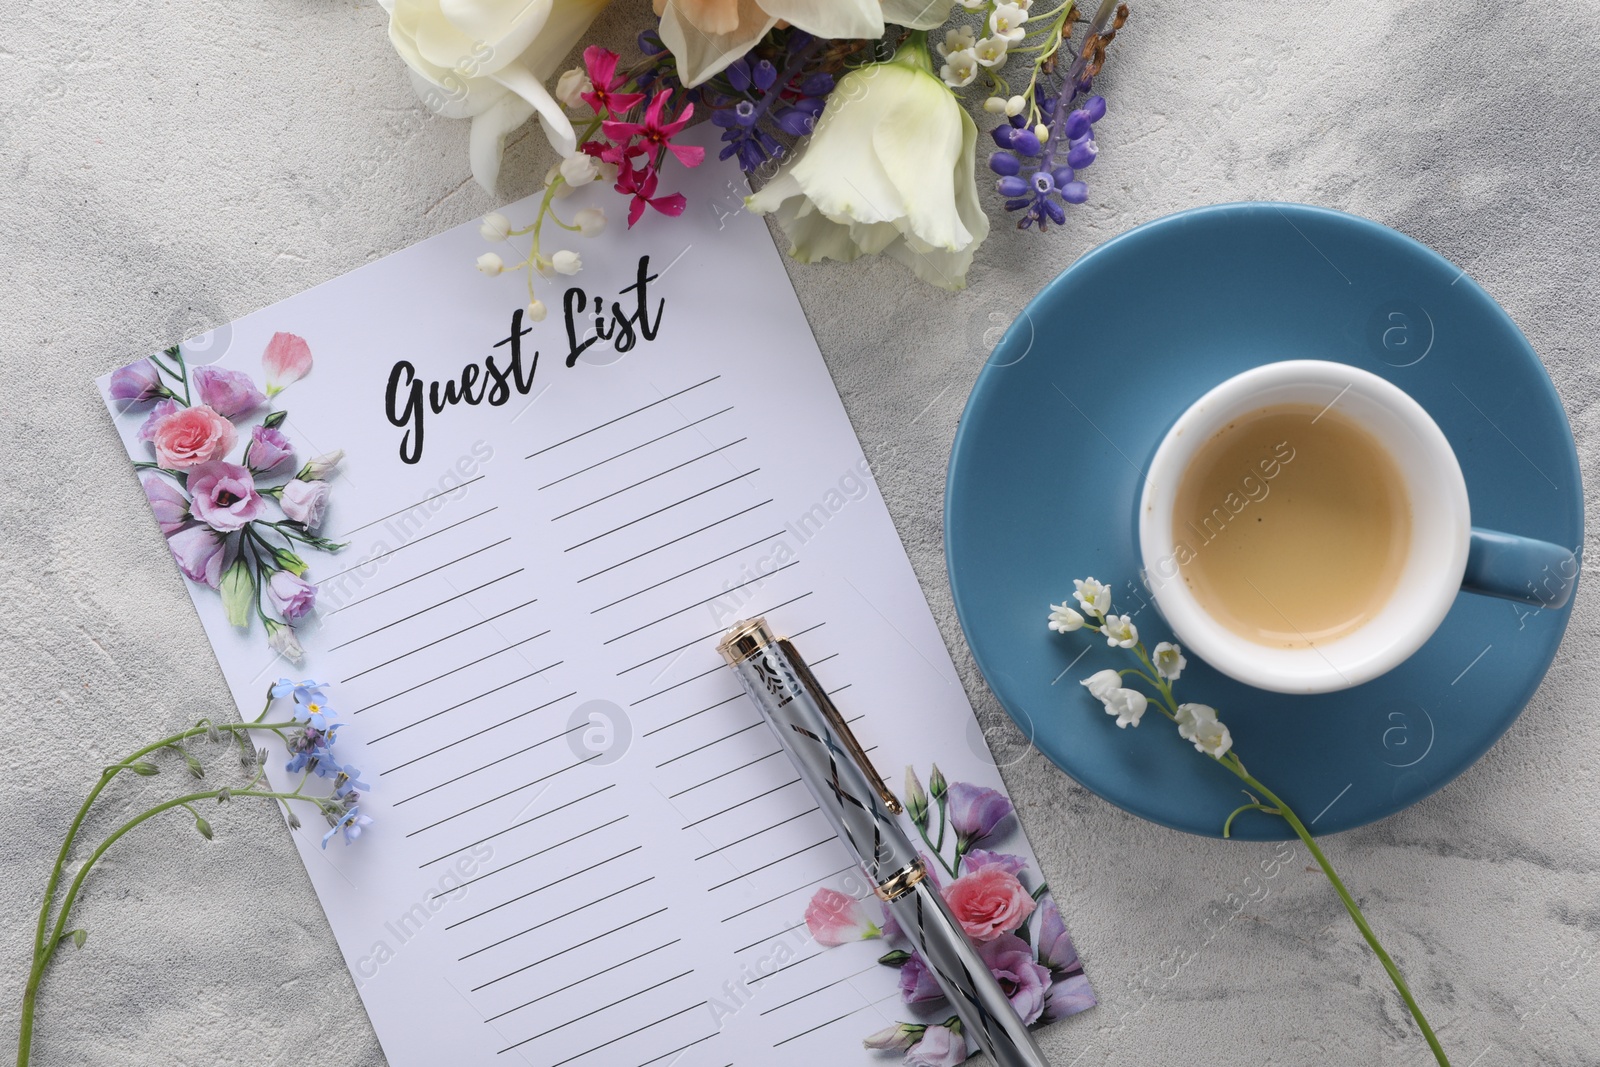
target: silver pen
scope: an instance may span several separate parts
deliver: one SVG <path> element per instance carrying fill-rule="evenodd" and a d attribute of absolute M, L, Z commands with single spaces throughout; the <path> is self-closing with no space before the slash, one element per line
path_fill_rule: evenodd
<path fill-rule="evenodd" d="M 842 841 L 851 849 L 876 892 L 923 959 L 964 1026 L 998 1067 L 1049 1067 L 1048 1062 L 926 873 L 921 857 L 896 818 L 903 808 L 878 774 L 839 713 L 790 642 L 775 636 L 763 618 L 738 622 L 721 639 L 717 648 L 742 682 Z"/>

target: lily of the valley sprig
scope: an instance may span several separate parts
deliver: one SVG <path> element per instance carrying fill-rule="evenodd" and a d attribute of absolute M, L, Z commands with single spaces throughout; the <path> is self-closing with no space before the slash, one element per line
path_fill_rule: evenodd
<path fill-rule="evenodd" d="M 102 769 L 67 830 L 45 888 L 35 928 L 33 952 L 20 1015 L 17 1066 L 29 1067 L 38 997 L 44 977 L 65 943 L 83 950 L 89 936 L 85 927 L 69 925 L 90 873 L 109 850 L 139 826 L 171 811 L 192 817 L 194 830 L 209 842 L 215 834 L 200 805 L 220 806 L 243 800 L 261 800 L 281 808 L 292 829 L 302 825 L 298 809 L 311 811 L 329 827 L 320 839 L 324 850 L 336 836 L 353 843 L 373 821 L 361 810 L 361 796 L 370 789 L 357 769 L 341 762 L 334 751 L 338 727 L 324 682 L 280 679 L 268 687 L 261 713 L 250 723 L 218 723 L 205 718 L 192 727 L 139 748 L 125 758 Z M 64 895 L 60 891 L 75 855 L 75 848 L 102 793 L 129 774 L 145 779 L 163 778 L 163 761 L 182 769 L 187 784 L 178 793 L 119 823 L 73 870 Z M 300 777 L 291 790 L 274 789 L 265 779 L 270 753 L 251 735 L 270 734 L 283 744 L 288 758 L 285 770 Z M 218 746 L 237 749 L 241 782 L 199 789 L 193 783 L 209 778 L 206 756 L 217 755 Z"/>
<path fill-rule="evenodd" d="M 1076 608 L 1066 602 L 1051 605 L 1047 623 L 1050 630 L 1064 634 L 1083 630 L 1103 636 L 1110 648 L 1126 651 L 1137 661 L 1137 666 L 1117 670 L 1105 668 L 1080 682 L 1121 728 L 1138 727 L 1150 707 L 1175 724 L 1180 737 L 1244 783 L 1249 801 L 1231 813 L 1223 823 L 1223 837 L 1230 836 L 1232 822 L 1241 812 L 1254 810 L 1283 818 L 1316 860 L 1370 948 L 1376 954 L 1439 1063 L 1448 1067 L 1448 1059 L 1403 977 L 1311 833 L 1294 811 L 1247 770 L 1235 748 L 1232 736 L 1214 708 L 1206 704 L 1177 702 L 1174 687 L 1188 663 L 1178 645 L 1164 641 L 1147 651 L 1130 616 L 1113 613 L 1111 588 L 1091 577 L 1074 581 Z M 1141 682 L 1153 692 L 1153 696 L 1124 682 Z"/>

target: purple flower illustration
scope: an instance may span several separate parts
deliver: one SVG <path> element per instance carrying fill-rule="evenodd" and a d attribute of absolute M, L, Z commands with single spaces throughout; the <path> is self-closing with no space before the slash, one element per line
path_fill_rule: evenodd
<path fill-rule="evenodd" d="M 251 471 L 257 474 L 267 474 L 278 468 L 292 456 L 292 446 L 287 436 L 278 429 L 264 425 L 258 425 L 252 429 L 252 435 L 246 451 L 246 464 Z"/>
<path fill-rule="evenodd" d="M 260 517 L 264 510 L 264 502 L 257 492 L 250 472 L 242 466 L 214 459 L 193 467 L 188 480 L 188 488 L 192 496 L 192 511 L 196 517 L 218 531 L 231 532 Z"/>
<path fill-rule="evenodd" d="M 310 612 L 314 606 L 317 593 L 317 586 L 308 582 L 289 571 L 285 570 L 273 573 L 267 584 L 267 595 L 274 609 L 287 621 L 298 620 Z"/>
<path fill-rule="evenodd" d="M 1080 1012 L 1096 1005 L 1097 999 L 1086 976 L 1080 972 L 1069 977 L 1057 979 L 1049 988 L 1044 1012 L 1040 1021 L 1049 1022 Z"/>
<path fill-rule="evenodd" d="M 306 481 L 295 479 L 284 485 L 280 499 L 280 505 L 285 515 L 292 520 L 302 523 L 307 529 L 314 530 L 323 519 L 332 489 L 326 481 Z"/>
<path fill-rule="evenodd" d="M 164 391 L 157 369 L 150 360 L 144 359 L 117 369 L 110 376 L 109 394 L 112 399 L 130 404 L 144 402 L 160 396 Z"/>
<path fill-rule="evenodd" d="M 140 480 L 161 530 L 164 535 L 170 535 L 183 527 L 189 520 L 189 501 L 180 491 L 154 472 L 148 471 L 140 473 Z"/>
<path fill-rule="evenodd" d="M 150 442 L 154 440 L 157 426 L 169 416 L 181 410 L 181 406 L 174 399 L 161 399 L 150 411 L 139 431 L 138 438 L 141 442 Z"/>
<path fill-rule="evenodd" d="M 990 835 L 1004 818 L 1012 812 L 1011 801 L 994 789 L 957 781 L 949 786 L 949 818 L 963 847 L 973 844 Z"/>
<path fill-rule="evenodd" d="M 962 856 L 962 872 L 968 874 L 990 867 L 998 867 L 1015 876 L 1020 876 L 1027 867 L 1027 861 L 1019 856 L 988 851 L 981 849 L 974 849 Z"/>
<path fill-rule="evenodd" d="M 1028 944 L 1016 936 L 1007 934 L 980 945 L 978 951 L 1025 1025 L 1032 1024 L 1042 1015 L 1051 981 L 1050 969 L 1036 962 Z"/>
<path fill-rule="evenodd" d="M 168 535 L 167 542 L 175 560 L 186 577 L 215 589 L 219 585 L 225 553 L 222 538 L 210 527 L 200 524 L 190 524 Z"/>
<path fill-rule="evenodd" d="M 200 402 L 207 405 L 226 418 L 233 419 L 253 411 L 265 403 L 266 397 L 247 374 L 214 366 L 201 366 L 190 371 L 190 381 L 196 390 Z"/>
<path fill-rule="evenodd" d="M 904 1067 L 955 1067 L 967 1059 L 967 1051 L 965 1040 L 942 1025 L 930 1025 L 924 1032 L 921 1040 L 908 1050 L 903 1061 Z"/>
<path fill-rule="evenodd" d="M 1067 931 L 1058 907 L 1052 898 L 1046 897 L 1040 904 L 1040 917 L 1037 941 L 1039 960 L 1057 972 L 1082 971 L 1075 948 Z"/>
<path fill-rule="evenodd" d="M 900 969 L 899 974 L 900 993 L 907 1004 L 925 1003 L 943 999 L 944 995 L 930 970 L 918 954 L 913 953 Z"/>

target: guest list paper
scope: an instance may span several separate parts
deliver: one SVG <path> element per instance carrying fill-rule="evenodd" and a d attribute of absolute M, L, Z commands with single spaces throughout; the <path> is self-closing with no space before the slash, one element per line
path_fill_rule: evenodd
<path fill-rule="evenodd" d="M 216 587 L 190 578 L 191 594 L 243 715 L 254 719 L 277 678 L 322 680 L 338 713 L 340 758 L 361 770 L 366 831 L 349 845 L 306 809 L 294 837 L 387 1055 L 395 1067 L 524 1063 L 555 1067 L 879 1062 L 861 1039 L 898 1021 L 942 1022 L 948 1005 L 906 1006 L 881 938 L 825 947 L 807 929 L 805 910 L 819 888 L 838 888 L 880 915 L 851 859 L 714 648 L 735 619 L 763 614 L 799 648 L 896 791 L 909 765 L 926 787 L 934 766 L 962 788 L 1004 788 L 764 224 L 741 210 L 739 173 L 712 160 L 682 180 L 692 208 L 679 220 L 650 213 L 630 232 L 610 191 L 582 190 L 557 210 L 603 203 L 614 219 L 602 237 L 570 241 L 584 263 L 578 275 L 537 280 L 549 317 L 532 322 L 523 276 L 484 277 L 473 263 L 488 247 L 472 222 L 180 346 L 191 376 L 208 361 L 264 384 L 262 356 L 282 336 L 302 341 L 312 370 L 237 422 L 241 446 L 274 409 L 300 463 L 342 449 L 318 532 L 346 548 L 303 551 L 317 606 L 297 624 L 305 662 L 295 666 L 269 648 L 260 618 L 232 626 Z M 1021 995 L 1018 1009 L 1048 1019 L 1094 1003 L 1080 970 Z M 151 463 L 150 407 L 111 399 L 111 378 L 100 383 L 131 457 Z M 1037 862 L 1011 815 L 980 846 L 1017 857 L 1029 891 L 1043 886 Z M 1030 893 L 1030 946 L 1050 935 L 1046 899 Z M 275 749 L 269 776 L 280 790 L 298 782 Z M 532 221 L 536 200 L 506 209 L 517 225 Z M 943 857 L 954 857 L 955 827 L 942 831 Z"/>

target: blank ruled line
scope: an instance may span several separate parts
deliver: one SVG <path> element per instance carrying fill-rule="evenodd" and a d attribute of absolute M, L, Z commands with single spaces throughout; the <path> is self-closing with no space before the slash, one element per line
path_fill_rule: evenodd
<path fill-rule="evenodd" d="M 756 978 L 752 984 L 758 984 L 780 973 L 793 968 L 820 956 L 825 955 L 825 949 L 819 951 L 767 972 Z"/>
<path fill-rule="evenodd" d="M 373 743 L 384 740 L 449 713 L 485 697 L 537 676 L 562 665 L 565 661 L 559 660 L 532 672 L 496 686 L 475 696 L 371 739 Z"/>
<path fill-rule="evenodd" d="M 538 487 L 540 492 L 618 459 L 733 410 L 734 406 L 730 405 L 718 411 L 655 437 L 617 454 L 589 465 L 574 472 Z"/>
<path fill-rule="evenodd" d="M 770 942 L 788 933 L 807 925 L 808 924 L 804 920 L 775 933 L 759 939 L 739 948 L 734 950 L 734 955 Z M 882 965 L 874 964 L 869 970 Z"/>
<path fill-rule="evenodd" d="M 759 1015 L 764 1016 L 772 1013 L 840 984 L 858 977 L 871 971 L 877 970 L 883 965 L 875 963 L 865 968 L 829 982 L 812 990 L 760 1012 Z"/>
<path fill-rule="evenodd" d="M 593 543 L 677 507 L 699 498 L 760 471 L 758 466 L 672 503 L 647 513 L 611 529 L 596 535 L 567 548 L 562 552 L 569 552 Z"/>
<path fill-rule="evenodd" d="M 754 873 L 764 870 L 827 844 L 838 841 L 838 836 L 830 833 L 829 836 L 811 845 L 743 872 L 730 879 L 709 887 L 707 891 L 711 892 L 735 883 Z"/>
<path fill-rule="evenodd" d="M 733 695 L 704 708 L 645 732 L 640 736 L 648 737 L 699 716 L 740 698 L 745 694 L 741 691 Z"/>
<path fill-rule="evenodd" d="M 486 951 L 549 925 L 563 918 L 569 917 L 588 908 L 655 880 L 653 875 L 640 881 L 592 899 L 574 908 L 542 921 L 517 933 L 509 935 L 457 958 L 459 963 Z"/>
<path fill-rule="evenodd" d="M 470 992 L 476 992 L 567 953 L 594 943 L 605 936 L 615 933 L 667 911 L 668 907 L 664 906 L 654 911 L 601 933 L 587 938 L 572 946 L 541 958 L 471 989 Z"/>
<path fill-rule="evenodd" d="M 485 806 L 530 788 L 558 775 L 598 758 L 605 753 L 601 752 L 590 756 L 474 805 L 470 807 L 406 834 L 407 838 L 437 827 Z"/>
<path fill-rule="evenodd" d="M 721 519 L 675 538 L 653 548 L 618 562 L 577 580 L 577 584 L 585 582 L 701 533 L 773 503 L 773 497 L 750 506 Z"/>
<path fill-rule="evenodd" d="M 768 789 L 763 792 L 687 824 L 682 828 L 686 830 L 717 817 L 739 809 L 757 800 L 800 782 L 802 780 L 798 777 L 780 785 Z"/>
<path fill-rule="evenodd" d="M 763 720 L 759 720 L 724 736 L 705 743 L 656 765 L 656 769 L 660 769 L 721 742 L 732 738 L 763 725 Z"/>
<path fill-rule="evenodd" d="M 404 768 L 431 756 L 435 755 L 539 711 L 561 701 L 577 695 L 575 690 L 506 719 L 466 735 L 428 752 L 424 753 L 386 770 L 379 772 L 380 777 Z M 588 725 L 584 723 L 564 731 L 538 744 L 543 744 Z"/>
<path fill-rule="evenodd" d="M 549 815 L 570 807 L 616 787 L 616 783 L 611 783 L 595 791 L 562 804 L 465 845 L 418 865 L 418 869 L 422 869 L 509 832 L 537 821 Z"/>
<path fill-rule="evenodd" d="M 781 748 L 733 768 L 706 780 L 669 795 L 668 799 L 674 799 L 733 774 L 779 754 L 782 750 Z"/>
<path fill-rule="evenodd" d="M 626 1002 L 695 972 L 691 969 L 663 980 L 620 999 L 593 1009 L 505 1048 L 501 1052 L 509 1051 L 606 1010 Z"/>
<path fill-rule="evenodd" d="M 395 621 L 382 625 L 371 631 L 329 648 L 328 652 L 336 651 L 414 618 L 434 609 L 472 594 L 508 578 L 524 572 L 525 568 L 520 567 L 513 571 L 483 583 L 477 586 L 416 611 Z"/>
<path fill-rule="evenodd" d="M 695 861 L 703 860 L 732 847 L 799 819 L 819 810 L 818 806 L 814 806 L 753 833 L 744 836 L 698 856 L 694 857 Z"/>
<path fill-rule="evenodd" d="M 837 1017 L 816 1025 L 782 1040 L 775 1042 L 772 1047 L 776 1048 L 850 1017 L 868 1008 L 900 995 L 896 993 L 873 1002 L 859 1006 L 844 1014 Z"/>
<path fill-rule="evenodd" d="M 640 1064 L 636 1067 L 645 1067 L 682 1052 L 696 1045 L 712 1039 L 722 1032 L 719 1030 L 674 1049 L 670 1050 Z M 727 1067 L 734 1067 L 730 1063 Z"/>
<path fill-rule="evenodd" d="M 578 979 L 563 986 L 485 1019 L 484 1022 L 491 1022 L 588 981 L 669 947 L 681 943 L 681 937 L 673 940 L 630 958 L 611 965 L 583 978 Z"/>
<path fill-rule="evenodd" d="M 442 497 L 448 497 L 483 479 L 486 476 L 481 474 L 448 490 L 436 491 L 428 494 L 421 500 L 364 524 L 345 531 L 331 539 L 338 541 L 345 540 L 354 534 Z"/>
<path fill-rule="evenodd" d="M 591 615 L 615 606 L 681 578 L 729 557 L 775 539 L 783 535 L 781 530 L 741 547 L 725 553 L 703 563 L 620 598 L 590 611 Z"/>
<path fill-rule="evenodd" d="M 405 695 L 427 685 L 495 657 L 545 635 L 550 632 L 548 630 L 523 639 L 505 647 L 438 675 L 360 708 L 356 709 L 352 714 L 359 714 Z"/>
<path fill-rule="evenodd" d="M 343 680 L 346 683 L 401 660 L 433 646 L 522 609 L 538 602 L 538 597 L 472 624 L 462 629 L 438 638 L 410 651 L 366 669 Z"/>
<path fill-rule="evenodd" d="M 626 674 L 717 636 L 724 632 L 725 626 L 719 628 L 674 648 L 652 657 L 618 672 L 617 677 L 621 677 Z M 762 611 L 751 613 L 749 617 L 763 616 L 813 595 L 812 591 L 808 591 L 774 605 Z"/>
<path fill-rule="evenodd" d="M 499 506 L 495 506 L 399 545 L 378 555 L 372 556 L 347 569 L 319 578 L 320 585 L 368 565 L 384 560 L 405 549 L 416 545 L 497 510 Z"/>
<path fill-rule="evenodd" d="M 718 922 L 727 922 L 773 903 L 802 890 L 815 886 L 828 879 L 855 868 L 856 864 L 850 864 L 837 870 L 812 881 L 803 884 L 760 903 L 746 908 L 722 919 Z"/>
<path fill-rule="evenodd" d="M 449 930 L 489 914 L 567 881 L 573 878 L 642 850 L 643 845 L 637 845 L 615 855 L 599 861 L 495 905 L 480 912 L 450 924 L 445 928 Z"/>
<path fill-rule="evenodd" d="M 581 839 L 601 830 L 628 819 L 627 813 L 568 838 L 544 847 L 518 859 L 460 883 L 446 893 L 434 894 L 435 897 L 449 895 L 469 886 L 477 883 L 565 845 Z"/>
<path fill-rule="evenodd" d="M 343 611 L 367 602 L 394 590 L 433 574 L 455 564 L 511 541 L 511 537 L 506 537 L 449 561 L 439 565 L 387 588 L 346 604 L 325 614 L 330 617 Z"/>
<path fill-rule="evenodd" d="M 493 760 L 472 770 L 467 771 L 394 802 L 395 807 L 405 804 L 447 786 L 521 755 L 525 754 L 586 727 L 588 723 L 579 723 L 561 732 Z"/>
<path fill-rule="evenodd" d="M 525 459 L 532 459 L 549 451 L 612 425 L 625 419 L 685 394 L 719 379 L 721 375 L 715 375 L 707 379 L 651 402 L 550 445 L 526 456 Z"/>
<path fill-rule="evenodd" d="M 602 642 L 603 645 L 608 645 L 691 610 L 704 605 L 752 584 L 760 583 L 799 564 L 800 560 L 796 559 L 784 565 L 758 575 L 736 585 L 726 587 L 720 591 L 661 617 L 639 626 Z"/>
<path fill-rule="evenodd" d="M 561 1067 L 565 1064 L 648 1029 L 706 1005 L 707 1001 L 700 1001 L 676 1012 L 591 1048 L 550 1065 L 550 1067 Z M 509 1051 L 509 1048 L 500 1051 Z"/>
<path fill-rule="evenodd" d="M 684 461 L 657 473 L 616 490 L 589 502 L 552 517 L 551 523 L 565 518 L 655 480 L 746 441 L 748 437 L 742 437 L 736 440 Z"/>
<path fill-rule="evenodd" d="M 630 703 L 629 707 L 633 707 L 666 694 L 680 687 L 714 674 L 721 674 L 724 669 L 723 665 L 719 664 L 679 682 Z"/>

